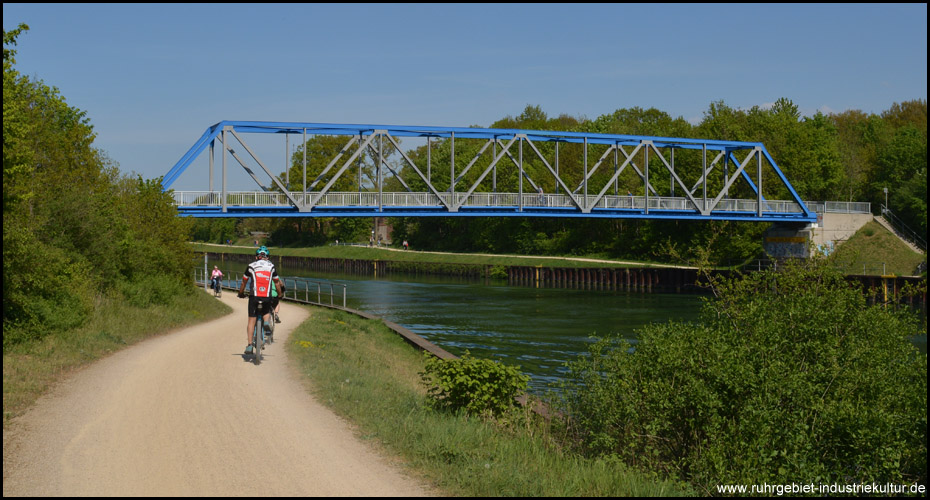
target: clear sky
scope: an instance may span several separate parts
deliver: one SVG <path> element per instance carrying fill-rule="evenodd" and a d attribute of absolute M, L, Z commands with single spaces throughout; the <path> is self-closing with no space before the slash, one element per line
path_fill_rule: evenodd
<path fill-rule="evenodd" d="M 69 104 L 87 112 L 98 135 L 95 143 L 126 171 L 152 178 L 166 174 L 209 126 L 223 120 L 238 120 L 488 127 L 497 119 L 520 114 L 527 105 L 538 105 L 550 116 L 565 114 L 593 119 L 621 108 L 652 107 L 697 124 L 711 102 L 722 100 L 735 109 L 769 105 L 782 96 L 791 99 L 805 115 L 854 109 L 878 114 L 897 102 L 927 98 L 927 4 L 366 4 L 3 4 L 3 29 L 9 31 L 22 22 L 31 26 L 15 46 L 18 71 L 58 88 Z M 172 187 L 179 189 L 206 189 L 205 174 L 184 175 Z M 268 151 L 267 164 L 284 166 L 283 144 Z M 252 190 L 254 184 L 229 187 Z"/>

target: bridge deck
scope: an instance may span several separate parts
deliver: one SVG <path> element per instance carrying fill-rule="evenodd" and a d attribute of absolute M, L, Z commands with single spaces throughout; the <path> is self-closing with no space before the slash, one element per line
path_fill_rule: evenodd
<path fill-rule="evenodd" d="M 222 193 L 202 191 L 181 191 L 172 193 L 180 214 L 199 217 L 402 216 L 496 216 L 699 219 L 801 222 L 815 222 L 817 217 L 807 216 L 801 205 L 793 201 L 767 200 L 762 202 L 761 217 L 757 200 L 737 199 L 720 200 L 708 215 L 701 215 L 701 208 L 685 197 L 675 197 L 612 195 L 603 196 L 591 205 L 585 205 L 585 196 L 574 197 L 563 194 L 475 193 L 441 193 L 391 192 L 310 192 L 306 193 L 256 192 L 227 192 L 224 208 Z M 302 211 L 290 201 L 313 206 L 310 211 Z M 706 203 L 709 207 L 712 200 L 696 199 L 698 204 Z M 458 210 L 450 211 L 448 206 L 458 206 Z M 576 199 L 581 201 L 581 207 L 575 204 Z"/>

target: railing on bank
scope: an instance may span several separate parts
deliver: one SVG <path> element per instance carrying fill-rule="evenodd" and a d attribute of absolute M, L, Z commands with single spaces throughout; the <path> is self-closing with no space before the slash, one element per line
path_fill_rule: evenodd
<path fill-rule="evenodd" d="M 904 239 L 910 242 L 924 252 L 927 252 L 927 244 L 926 240 L 908 226 L 883 204 L 881 206 L 881 214 L 899 236 Z"/>
<path fill-rule="evenodd" d="M 297 278 L 284 278 L 285 292 L 282 298 L 308 304 L 346 307 L 346 285 L 337 283 L 316 281 L 299 277 Z M 221 284 L 224 290 L 238 290 L 242 277 L 242 272 L 220 270 L 224 272 Z M 194 283 L 203 286 L 205 290 L 209 290 L 210 275 L 211 271 L 205 271 L 201 269 L 194 269 Z"/>
<path fill-rule="evenodd" d="M 832 264 L 833 267 L 839 270 L 846 275 L 863 275 L 888 276 L 888 266 L 886 262 L 880 261 L 868 261 L 856 263 L 844 261 L 837 261 Z M 778 270 L 779 261 L 774 259 L 757 259 L 743 263 L 732 261 L 727 262 L 728 267 L 733 267 L 743 271 L 759 271 L 773 269 Z"/>

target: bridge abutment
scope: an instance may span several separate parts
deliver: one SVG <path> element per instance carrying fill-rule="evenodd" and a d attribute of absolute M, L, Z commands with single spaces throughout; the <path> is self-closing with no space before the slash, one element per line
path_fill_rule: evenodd
<path fill-rule="evenodd" d="M 816 252 L 829 254 L 840 244 L 848 239 L 867 223 L 875 218 L 869 213 L 829 213 L 818 213 L 818 222 L 810 224 L 776 223 L 764 234 L 764 249 L 769 256 L 777 259 L 788 258 L 809 258 Z"/>

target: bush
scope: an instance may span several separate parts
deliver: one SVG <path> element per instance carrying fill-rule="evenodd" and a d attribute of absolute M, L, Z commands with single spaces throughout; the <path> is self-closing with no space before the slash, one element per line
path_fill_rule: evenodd
<path fill-rule="evenodd" d="M 467 351 L 460 359 L 444 360 L 425 354 L 427 358 L 424 371 L 420 373 L 421 379 L 427 388 L 430 400 L 434 407 L 455 411 L 462 410 L 470 414 L 484 416 L 501 416 L 515 406 L 515 398 L 526 390 L 530 376 L 521 373 L 518 366 L 509 366 L 502 363 L 486 359 L 474 359 Z"/>
<path fill-rule="evenodd" d="M 913 316 L 866 305 L 864 294 L 818 262 L 810 266 L 756 273 L 717 284 L 718 299 L 705 304 L 701 324 L 681 323 L 655 324 L 641 331 L 639 343 L 602 339 L 591 348 L 590 357 L 573 363 L 562 394 L 578 446 L 589 455 L 618 457 L 627 463 L 687 480 L 708 494 L 717 494 L 716 484 L 887 483 L 926 483 L 927 359 L 907 339 L 918 330 Z"/>
<path fill-rule="evenodd" d="M 142 279 L 120 282 L 119 287 L 121 292 L 127 303 L 135 307 L 145 308 L 155 305 L 166 305 L 171 304 L 174 297 L 191 294 L 191 288 L 188 284 L 179 282 L 175 277 L 158 275 Z"/>

